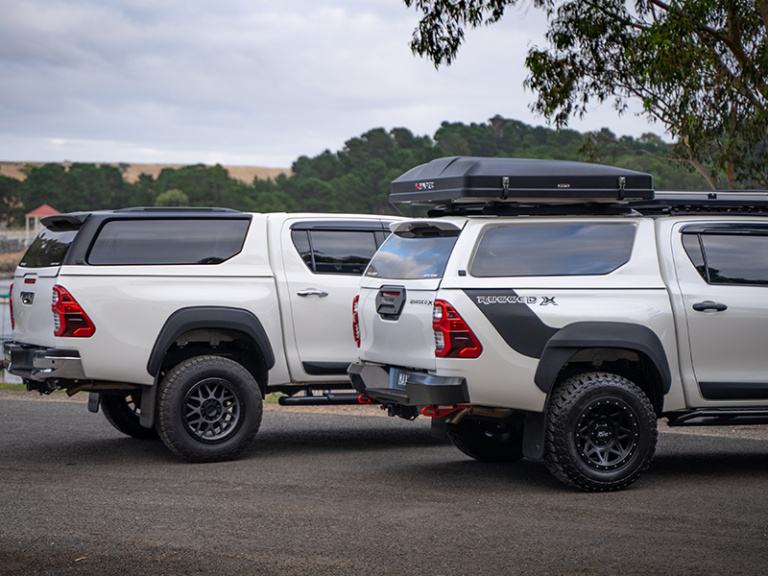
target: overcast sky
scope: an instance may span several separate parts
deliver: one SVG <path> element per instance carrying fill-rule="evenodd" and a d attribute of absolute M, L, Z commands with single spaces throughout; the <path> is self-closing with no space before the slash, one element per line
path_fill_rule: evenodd
<path fill-rule="evenodd" d="M 524 58 L 529 45 L 543 43 L 545 21 L 534 9 L 514 9 L 500 24 L 470 33 L 455 65 L 436 71 L 430 62 L 411 54 L 408 43 L 418 15 L 398 0 L 0 0 L 0 160 L 171 162 L 193 162 L 287 166 L 299 155 L 339 149 L 344 141 L 373 127 L 407 127 L 419 134 L 432 134 L 442 121 L 482 122 L 497 114 L 535 124 L 545 124 L 527 108 L 534 96 L 523 89 Z M 572 121 L 573 128 L 589 130 L 606 126 L 620 135 L 663 130 L 628 112 L 621 117 L 608 105 L 596 108 L 585 119 Z"/>

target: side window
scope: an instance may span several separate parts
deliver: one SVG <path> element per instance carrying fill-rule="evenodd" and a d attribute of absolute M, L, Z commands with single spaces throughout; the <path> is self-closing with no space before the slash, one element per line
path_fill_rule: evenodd
<path fill-rule="evenodd" d="M 314 263 L 312 255 L 312 252 L 309 240 L 309 232 L 305 230 L 294 230 L 292 233 L 292 238 L 294 245 L 303 261 L 312 270 L 314 270 Z"/>
<path fill-rule="evenodd" d="M 715 285 L 768 285 L 768 235 L 744 233 L 721 234 L 704 232 L 699 234 L 684 234 L 683 241 L 686 251 L 699 272 L 708 283 Z M 694 242 L 700 246 L 696 252 Z"/>
<path fill-rule="evenodd" d="M 313 272 L 319 274 L 331 274 L 362 275 L 370 260 L 378 247 L 378 234 L 386 235 L 386 232 L 371 230 L 292 230 L 292 239 L 297 251 L 308 268 Z"/>
<path fill-rule="evenodd" d="M 492 226 L 484 230 L 469 270 L 473 277 L 559 276 L 582 275 L 606 275 L 629 261 L 633 247 L 636 229 L 633 223 L 591 222 L 568 223 L 554 222 L 550 223 L 526 223 Z"/>
<path fill-rule="evenodd" d="M 241 251 L 250 222 L 250 219 L 132 219 L 107 221 L 100 230 L 86 258 L 91 265 L 169 265 L 218 264 L 232 257 Z"/>
<path fill-rule="evenodd" d="M 702 249 L 700 237 L 698 234 L 683 234 L 682 241 L 684 249 L 696 269 L 704 280 L 708 280 L 707 272 Z"/>

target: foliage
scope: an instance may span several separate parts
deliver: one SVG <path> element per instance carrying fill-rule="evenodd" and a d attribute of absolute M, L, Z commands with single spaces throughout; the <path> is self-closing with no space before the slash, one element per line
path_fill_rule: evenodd
<path fill-rule="evenodd" d="M 533 0 L 533 5 L 545 11 L 549 21 L 546 48 L 531 47 L 526 62 L 530 75 L 525 83 L 538 94 L 532 107 L 562 128 L 571 116 L 583 116 L 594 102 L 612 101 L 618 110 L 625 111 L 629 97 L 639 99 L 648 118 L 660 121 L 678 141 L 678 153 L 713 183 L 723 173 L 729 185 L 768 186 L 768 8 L 766 0 L 568 0 Z M 406 5 L 420 10 L 421 18 L 411 43 L 412 50 L 431 59 L 437 65 L 454 61 L 467 28 L 498 22 L 508 8 L 519 4 L 521 0 L 404 0 Z"/>
<path fill-rule="evenodd" d="M 170 189 L 158 195 L 155 201 L 155 206 L 166 207 L 170 207 L 189 206 L 189 198 L 184 192 L 178 189 Z"/>
<path fill-rule="evenodd" d="M 22 182 L 16 179 L 0 175 L 0 222 L 6 224 L 11 222 L 20 220 L 22 212 L 20 195 L 21 195 Z"/>
<path fill-rule="evenodd" d="M 414 166 L 445 155 L 481 155 L 580 160 L 611 164 L 653 173 L 658 188 L 695 189 L 705 186 L 704 179 L 676 157 L 672 146 L 650 133 L 637 138 L 616 135 L 607 129 L 585 134 L 566 129 L 555 130 L 497 116 L 486 122 L 469 124 L 444 122 L 432 137 L 415 135 L 405 128 L 374 129 L 347 141 L 337 153 L 327 150 L 313 157 L 302 156 L 293 163 L 291 176 L 282 175 L 273 180 L 256 180 L 249 184 L 233 179 L 222 166 L 196 165 L 164 170 L 155 178 L 143 174 L 135 183 L 124 182 L 119 168 L 90 164 L 47 164 L 29 169 L 24 182 L 0 177 L 0 206 L 14 206 L 17 214 L 46 202 L 63 211 L 160 205 L 222 206 L 250 211 L 302 211 L 390 213 L 394 210 L 388 203 L 389 184 L 393 179 Z"/>

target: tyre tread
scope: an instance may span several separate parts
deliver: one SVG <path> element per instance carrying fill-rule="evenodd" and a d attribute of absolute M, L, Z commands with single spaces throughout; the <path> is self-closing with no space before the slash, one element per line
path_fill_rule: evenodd
<path fill-rule="evenodd" d="M 656 414 L 648 397 L 635 383 L 620 375 L 607 372 L 585 372 L 571 377 L 561 383 L 552 394 L 547 415 L 545 434 L 545 465 L 556 478 L 567 485 L 588 492 L 602 492 L 622 490 L 637 481 L 642 473 L 650 466 L 658 435 Z M 568 432 L 565 428 L 568 414 L 582 395 L 602 384 L 621 389 L 637 397 L 643 406 L 643 412 L 639 417 L 646 418 L 648 427 L 651 432 L 649 449 L 650 455 L 639 469 L 626 478 L 611 483 L 602 483 L 585 477 L 569 459 L 561 456 L 568 454 L 568 447 L 566 443 Z"/>
<path fill-rule="evenodd" d="M 245 378 L 253 379 L 252 375 L 240 364 L 225 357 L 213 355 L 204 355 L 191 358 L 179 364 L 170 370 L 160 385 L 158 393 L 158 409 L 157 428 L 160 436 L 167 448 L 177 456 L 190 462 L 207 462 L 224 461 L 237 459 L 242 452 L 253 440 L 260 426 L 256 425 L 237 445 L 226 451 L 220 451 L 214 454 L 207 454 L 186 448 L 177 440 L 176 431 L 172 429 L 171 398 L 175 387 L 179 386 L 188 373 L 201 365 L 219 364 L 227 368 L 232 368 L 242 371 Z M 259 425 L 263 414 L 260 403 L 257 418 Z"/>

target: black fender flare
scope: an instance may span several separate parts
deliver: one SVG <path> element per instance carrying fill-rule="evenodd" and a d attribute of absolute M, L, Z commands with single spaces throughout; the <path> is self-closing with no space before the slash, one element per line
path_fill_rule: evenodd
<path fill-rule="evenodd" d="M 251 312 L 241 308 L 214 306 L 185 307 L 176 311 L 166 320 L 156 339 L 147 364 L 147 371 L 151 376 L 156 377 L 160 371 L 164 357 L 175 341 L 183 334 L 189 331 L 199 329 L 227 329 L 244 333 L 252 339 L 262 354 L 267 370 L 271 369 L 275 363 L 274 353 L 267 334 L 258 318 Z"/>
<path fill-rule="evenodd" d="M 575 354 L 581 350 L 597 348 L 618 349 L 625 349 L 643 354 L 653 363 L 661 379 L 663 394 L 668 393 L 671 387 L 671 374 L 667 357 L 662 344 L 656 333 L 647 327 L 639 324 L 616 322 L 579 322 L 567 325 L 556 332 L 547 342 L 542 353 L 534 379 L 538 388 L 548 394 L 552 389 L 561 370 Z"/>

